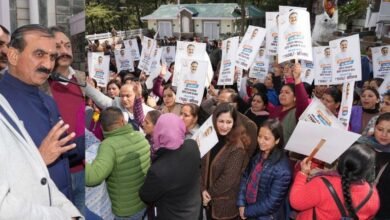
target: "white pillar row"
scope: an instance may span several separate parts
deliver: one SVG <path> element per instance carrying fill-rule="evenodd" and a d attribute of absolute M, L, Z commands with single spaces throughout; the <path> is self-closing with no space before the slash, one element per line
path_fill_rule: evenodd
<path fill-rule="evenodd" d="M 39 24 L 39 4 L 38 0 L 29 0 L 29 12 L 30 24 Z"/>

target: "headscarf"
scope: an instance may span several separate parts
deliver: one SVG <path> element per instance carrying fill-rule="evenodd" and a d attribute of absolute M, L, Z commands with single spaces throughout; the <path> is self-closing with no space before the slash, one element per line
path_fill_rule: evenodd
<path fill-rule="evenodd" d="M 180 117 L 172 113 L 167 113 L 161 115 L 157 121 L 153 131 L 153 152 L 157 152 L 161 148 L 163 148 L 171 150 L 175 150 L 179 148 L 183 144 L 186 130 L 185 124 Z"/>

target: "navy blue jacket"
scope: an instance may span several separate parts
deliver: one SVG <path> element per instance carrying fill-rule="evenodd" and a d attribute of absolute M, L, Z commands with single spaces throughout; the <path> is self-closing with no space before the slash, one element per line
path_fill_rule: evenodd
<path fill-rule="evenodd" d="M 36 86 L 28 85 L 6 72 L 0 83 L 0 92 L 8 101 L 19 118 L 23 122 L 26 129 L 37 147 L 39 147 L 50 130 L 60 119 L 60 114 L 56 104 L 52 98 L 41 91 Z M 71 185 L 69 161 L 66 153 L 61 156 L 54 162 L 48 166 L 50 176 L 58 188 L 67 198 L 71 199 Z"/>
<path fill-rule="evenodd" d="M 253 204 L 247 204 L 246 199 L 246 190 L 251 172 L 259 161 L 261 157 L 261 152 L 254 156 L 248 165 L 241 179 L 239 193 L 237 203 L 237 207 L 245 207 L 244 215 L 249 218 L 253 218 L 258 220 L 273 219 L 284 219 L 284 206 L 291 181 L 292 177 L 292 171 L 287 157 L 284 153 L 282 157 L 279 161 L 273 163 L 270 159 L 264 161 L 262 172 L 256 175 L 260 175 L 260 179 L 258 189 L 256 202 Z"/>

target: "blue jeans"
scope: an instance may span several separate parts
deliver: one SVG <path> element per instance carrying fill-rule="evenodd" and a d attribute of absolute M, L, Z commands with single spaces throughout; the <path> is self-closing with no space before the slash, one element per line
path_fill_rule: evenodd
<path fill-rule="evenodd" d="M 71 173 L 72 186 L 73 202 L 83 216 L 85 216 L 85 170 L 83 170 L 76 173 Z"/>
<path fill-rule="evenodd" d="M 144 209 L 139 212 L 134 214 L 134 215 L 127 217 L 121 217 L 115 216 L 114 220 L 142 220 L 145 214 L 146 209 Z M 147 219 L 148 218 L 144 219 L 147 220 Z"/>

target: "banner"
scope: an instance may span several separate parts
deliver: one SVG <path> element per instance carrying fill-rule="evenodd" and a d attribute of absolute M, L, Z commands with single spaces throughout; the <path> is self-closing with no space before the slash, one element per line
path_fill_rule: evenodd
<path fill-rule="evenodd" d="M 278 21 L 279 17 L 279 13 L 277 12 L 266 12 L 266 54 L 269 55 L 277 55 L 278 41 L 278 31 L 279 25 Z"/>
<path fill-rule="evenodd" d="M 107 84 L 109 80 L 109 68 L 110 56 L 102 56 L 101 53 L 92 53 L 91 62 L 92 62 L 91 67 L 91 71 L 92 69 L 90 76 L 97 81 L 97 85 L 101 87 L 106 87 Z"/>
<path fill-rule="evenodd" d="M 205 155 L 217 144 L 219 140 L 218 139 L 217 133 L 213 124 L 212 118 L 212 114 L 202 125 L 195 133 L 191 139 L 195 140 L 197 142 L 200 152 L 200 156 L 201 158 Z"/>
<path fill-rule="evenodd" d="M 345 129 L 348 129 L 349 125 L 350 117 L 352 109 L 354 93 L 354 81 L 350 81 L 352 82 L 347 82 L 343 84 L 342 96 L 342 100 L 339 111 L 338 118 L 342 123 L 344 125 Z"/>
<path fill-rule="evenodd" d="M 315 75 L 315 85 L 329 85 L 333 84 L 332 81 L 332 66 L 331 51 L 329 46 L 324 46 L 320 47 L 314 47 L 314 51 L 313 55 Z"/>
<path fill-rule="evenodd" d="M 128 39 L 130 40 L 126 40 L 124 41 L 125 47 L 125 48 L 130 49 L 130 53 L 133 60 L 140 60 L 140 54 L 137 41 L 136 39 Z"/>
<path fill-rule="evenodd" d="M 187 63 L 189 59 L 201 61 L 205 60 L 205 58 L 204 54 L 206 50 L 206 44 L 204 43 L 191 42 L 177 41 L 177 46 L 175 60 L 175 67 L 173 75 L 172 84 L 173 86 L 177 86 L 181 76 L 181 70 L 183 67 L 185 68 L 190 65 Z"/>
<path fill-rule="evenodd" d="M 278 62 L 281 63 L 294 59 L 298 59 L 303 60 L 312 61 L 311 31 L 310 26 L 310 15 L 308 11 L 295 9 L 285 13 L 279 15 L 279 21 L 278 54 Z"/>
<path fill-rule="evenodd" d="M 162 53 L 161 58 L 162 64 L 166 64 L 169 69 L 170 64 L 175 61 L 176 51 L 176 47 L 174 46 L 165 46 L 163 47 L 162 48 Z"/>
<path fill-rule="evenodd" d="M 371 48 L 372 53 L 373 67 L 373 72 L 374 78 L 385 78 L 386 75 L 390 75 L 390 58 L 389 51 L 390 45 L 385 45 L 387 46 L 375 47 Z"/>
<path fill-rule="evenodd" d="M 315 75 L 314 67 L 313 62 L 302 60 L 301 63 L 301 78 L 302 82 L 305 82 L 311 85 L 314 79 Z"/>
<path fill-rule="evenodd" d="M 200 106 L 203 97 L 207 72 L 208 65 L 207 61 L 200 61 L 192 59 L 184 59 L 185 63 L 188 63 L 188 66 L 182 66 L 181 71 L 182 75 L 178 83 L 176 98 L 176 102 L 184 104 L 187 103 L 192 103 Z"/>
<path fill-rule="evenodd" d="M 222 44 L 222 57 L 219 76 L 218 79 L 217 85 L 233 85 L 234 81 L 235 61 L 235 57 L 238 47 L 239 41 L 239 37 L 234 37 L 223 41 Z"/>
<path fill-rule="evenodd" d="M 264 83 L 264 81 L 268 73 L 270 58 L 269 56 L 265 55 L 265 50 L 264 48 L 260 48 L 258 53 L 253 64 L 250 69 L 249 73 L 249 77 L 259 79 L 260 82 Z"/>
<path fill-rule="evenodd" d="M 242 69 L 248 70 L 253 63 L 257 53 L 264 39 L 265 35 L 266 32 L 264 28 L 249 25 L 249 26 L 239 46 L 238 51 L 235 62 L 237 67 L 241 68 Z"/>
<path fill-rule="evenodd" d="M 360 44 L 359 35 L 353 35 L 348 37 L 342 38 L 328 42 L 331 49 L 332 65 L 332 81 L 334 84 L 338 84 L 350 81 L 359 81 L 362 79 L 361 68 L 361 63 Z"/>
<path fill-rule="evenodd" d="M 128 70 L 131 72 L 135 71 L 134 70 L 134 65 L 133 61 L 131 57 L 131 53 L 129 49 L 119 49 L 121 50 L 116 50 L 114 51 L 116 64 L 118 73 L 123 70 Z"/>

